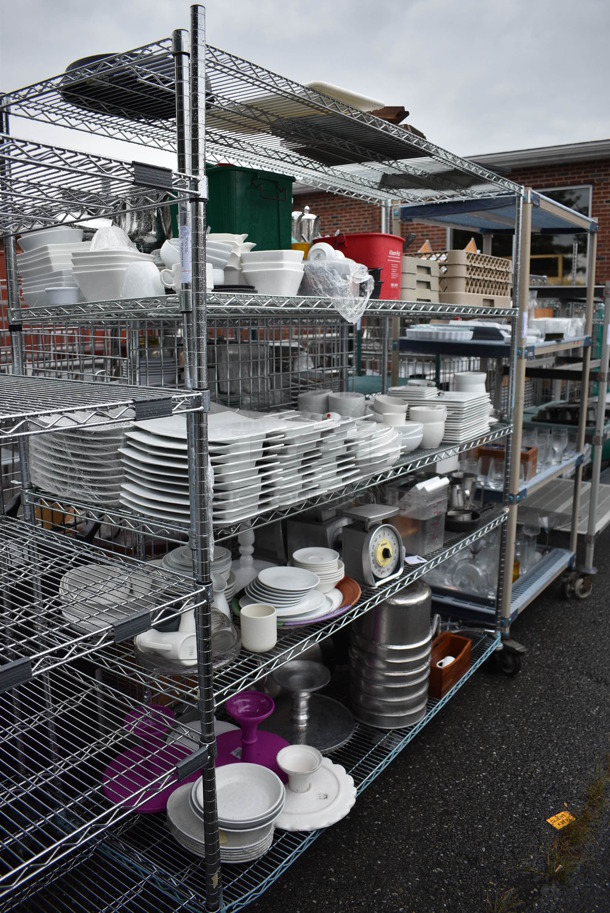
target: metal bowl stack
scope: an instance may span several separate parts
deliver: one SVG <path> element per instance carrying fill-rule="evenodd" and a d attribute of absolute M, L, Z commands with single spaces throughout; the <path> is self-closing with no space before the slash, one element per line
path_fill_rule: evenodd
<path fill-rule="evenodd" d="M 402 728 L 416 724 L 426 715 L 432 634 L 431 629 L 431 588 L 422 581 L 416 581 L 363 616 L 353 623 L 350 650 L 350 693 L 352 712 L 359 721 L 380 729 Z"/>

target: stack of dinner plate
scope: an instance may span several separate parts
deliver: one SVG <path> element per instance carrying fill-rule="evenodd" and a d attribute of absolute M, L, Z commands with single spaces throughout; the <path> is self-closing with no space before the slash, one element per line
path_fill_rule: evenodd
<path fill-rule="evenodd" d="M 335 588 L 336 584 L 345 576 L 344 564 L 340 559 L 339 553 L 332 549 L 320 547 L 305 547 L 294 552 L 292 556 L 293 567 L 308 570 L 318 576 L 320 582 L 316 588 L 322 592 L 327 592 Z"/>
<path fill-rule="evenodd" d="M 272 844 L 275 820 L 279 817 L 285 805 L 286 793 L 283 783 L 275 773 L 262 765 L 240 762 L 216 768 L 218 819 L 220 834 L 220 858 L 222 863 L 243 863 L 256 859 L 265 854 Z M 189 851 L 199 856 L 204 856 L 203 801 L 203 786 L 200 778 L 193 784 L 188 783 L 173 792 L 167 804 L 167 813 L 170 830 L 178 842 Z"/>
<path fill-rule="evenodd" d="M 234 597 L 236 586 L 236 578 L 231 569 L 232 556 L 230 551 L 222 546 L 214 545 L 214 556 L 211 562 L 211 572 L 216 573 L 223 577 L 226 582 L 225 597 L 229 602 Z M 193 577 L 193 569 L 192 554 L 190 546 L 181 546 L 166 553 L 161 560 L 160 564 L 165 569 L 189 577 Z"/>
<path fill-rule="evenodd" d="M 400 457 L 402 442 L 401 436 L 394 427 L 368 422 L 362 422 L 348 432 L 347 441 L 355 445 L 355 461 L 359 472 L 363 475 L 379 472 L 393 465 Z"/>
<path fill-rule="evenodd" d="M 474 392 L 443 392 L 439 397 L 438 402 L 446 406 L 447 410 L 443 440 L 452 443 L 461 443 L 489 431 L 490 398 L 489 393 Z"/>
<path fill-rule="evenodd" d="M 37 421 L 41 424 L 52 424 L 54 429 L 68 426 L 61 433 L 32 435 L 29 440 L 31 481 L 34 485 L 58 496 L 110 508 L 119 504 L 123 471 L 119 451 L 123 441 L 127 425 L 105 425 L 86 427 L 87 413 L 74 413 L 73 420 L 64 419 L 52 422 L 40 417 Z M 74 420 L 82 421 L 83 426 L 74 428 Z"/>
<path fill-rule="evenodd" d="M 307 615 L 322 608 L 327 608 L 327 600 L 324 594 L 317 589 L 320 579 L 316 574 L 302 568 L 290 567 L 271 567 L 263 569 L 246 587 L 245 594 L 240 601 L 240 607 L 254 603 L 262 603 L 274 605 L 279 618 Z"/>

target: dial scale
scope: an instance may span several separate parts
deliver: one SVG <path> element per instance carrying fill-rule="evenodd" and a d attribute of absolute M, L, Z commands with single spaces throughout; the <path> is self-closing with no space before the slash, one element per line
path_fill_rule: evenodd
<path fill-rule="evenodd" d="M 382 521 L 399 513 L 399 507 L 375 504 L 366 504 L 343 510 L 343 513 L 353 521 L 342 529 L 342 555 L 346 575 L 358 581 L 375 587 L 402 575 L 404 567 L 404 549 L 401 534 L 395 527 Z"/>

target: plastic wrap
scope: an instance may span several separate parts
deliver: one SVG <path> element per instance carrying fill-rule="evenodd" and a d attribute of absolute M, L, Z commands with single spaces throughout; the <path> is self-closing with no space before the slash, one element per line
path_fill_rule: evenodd
<path fill-rule="evenodd" d="M 350 323 L 356 323 L 364 313 L 374 286 L 374 281 L 365 266 L 349 259 L 321 260 L 305 261 L 303 278 L 299 293 L 305 296 L 326 297 L 334 299 L 334 306 L 343 318 Z"/>
<path fill-rule="evenodd" d="M 126 232 L 120 227 L 114 225 L 110 225 L 99 228 L 94 234 L 91 241 L 90 251 L 115 250 L 119 250 L 123 249 L 132 250 L 136 249 L 136 245 L 132 242 Z"/>
<path fill-rule="evenodd" d="M 64 429 L 61 433 L 33 435 L 29 440 L 31 481 L 38 488 L 63 498 L 92 503 L 99 507 L 113 508 L 119 505 L 121 487 L 124 477 L 119 448 L 124 444 L 124 434 L 129 426 L 128 421 L 113 425 L 85 426 L 90 413 L 76 411 L 71 418 L 83 422 L 83 426 L 74 428 L 69 416 L 54 422 L 50 419 L 39 419 L 40 424 Z M 116 415 L 118 410 L 110 411 Z"/>

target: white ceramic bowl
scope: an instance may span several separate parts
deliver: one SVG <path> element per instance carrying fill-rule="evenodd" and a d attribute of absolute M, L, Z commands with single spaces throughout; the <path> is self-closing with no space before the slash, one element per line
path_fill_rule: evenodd
<path fill-rule="evenodd" d="M 243 275 L 248 285 L 254 285 L 259 294 L 291 297 L 297 295 L 302 281 L 303 271 L 283 268 L 260 269 L 252 271 L 244 268 Z"/>
<path fill-rule="evenodd" d="M 76 267 L 89 267 L 102 268 L 135 262 L 153 262 L 153 258 L 147 254 L 143 254 L 136 250 L 132 251 L 109 250 L 109 251 L 72 252 L 72 264 Z"/>
<path fill-rule="evenodd" d="M 381 415 L 383 424 L 393 427 L 400 426 L 404 424 L 406 419 L 406 411 L 398 413 L 392 412 L 386 412 Z"/>
<path fill-rule="evenodd" d="M 330 393 L 328 399 L 330 411 L 339 413 L 342 416 L 355 418 L 364 416 L 366 409 L 366 400 L 362 393 L 346 391 Z"/>
<path fill-rule="evenodd" d="M 284 249 L 280 250 L 267 250 L 244 252 L 241 255 L 243 266 L 261 263 L 275 264 L 280 263 L 294 263 L 298 264 L 302 263 L 304 256 L 304 251 L 300 250 L 289 250 Z"/>
<path fill-rule="evenodd" d="M 421 443 L 422 449 L 432 449 L 440 446 L 442 440 L 444 435 L 445 425 L 444 421 L 440 422 L 432 422 L 424 423 Z"/>
<path fill-rule="evenodd" d="M 397 427 L 401 437 L 401 452 L 410 452 L 421 446 L 424 432 L 424 427 L 422 423 L 410 422 L 406 422 L 404 425 Z"/>
<path fill-rule="evenodd" d="M 321 390 L 319 391 L 313 390 L 298 394 L 297 402 L 299 411 L 319 414 L 323 414 L 329 412 L 329 400 L 330 390 Z"/>
<path fill-rule="evenodd" d="M 445 405 L 431 405 L 422 406 L 411 405 L 409 411 L 409 418 L 414 421 L 423 422 L 424 424 L 431 423 L 444 422 L 447 416 L 447 410 Z"/>
<path fill-rule="evenodd" d="M 81 303 L 83 300 L 82 292 L 78 286 L 64 286 L 66 287 L 46 288 L 45 291 L 49 305 L 67 305 Z"/>
<path fill-rule="evenodd" d="M 45 245 L 71 243 L 77 243 L 82 241 L 83 231 L 84 230 L 70 226 L 57 226 L 34 231 L 20 237 L 19 244 L 23 251 L 28 252 Z"/>
<path fill-rule="evenodd" d="M 373 407 L 376 412 L 381 413 L 386 413 L 401 414 L 405 416 L 408 410 L 409 404 L 401 400 L 397 397 L 385 395 L 377 395 L 373 402 Z"/>
<path fill-rule="evenodd" d="M 242 267 L 244 272 L 248 272 L 252 274 L 272 270 L 281 270 L 289 272 L 298 272 L 302 275 L 304 271 L 303 265 L 297 263 L 278 261 L 269 261 L 255 264 L 249 264 Z"/>
<path fill-rule="evenodd" d="M 486 379 L 487 375 L 483 372 L 460 372 L 454 374 L 455 390 L 459 392 L 465 392 L 486 391 Z"/>
<path fill-rule="evenodd" d="M 228 260 L 228 256 L 217 256 L 212 252 L 206 250 L 206 263 L 211 264 L 214 269 L 218 269 L 223 270 L 227 264 Z"/>
<path fill-rule="evenodd" d="M 206 237 L 206 242 L 235 242 L 242 245 L 246 240 L 248 236 L 247 233 L 243 234 L 227 233 L 221 233 L 209 232 Z"/>
<path fill-rule="evenodd" d="M 118 299 L 121 295 L 122 288 L 127 265 L 123 267 L 112 269 L 86 270 L 74 270 L 74 277 L 76 282 L 81 290 L 86 301 L 110 300 Z"/>

